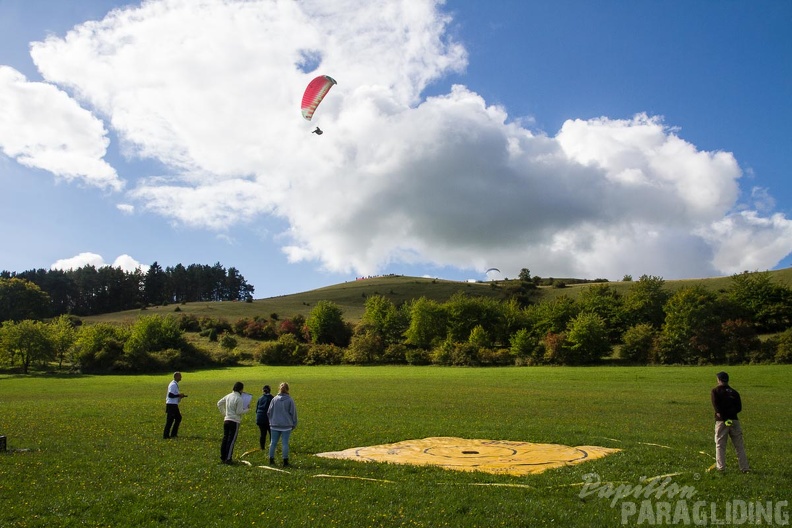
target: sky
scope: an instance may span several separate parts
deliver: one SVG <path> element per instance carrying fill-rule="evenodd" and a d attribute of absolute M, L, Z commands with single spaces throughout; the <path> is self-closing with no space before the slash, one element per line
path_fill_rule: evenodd
<path fill-rule="evenodd" d="M 522 268 L 542 277 L 621 278 L 652 275 L 674 280 L 792 267 L 792 0 L 632 0 L 446 0 L 80 0 L 0 0 L 0 270 L 60 269 L 112 265 L 130 271 L 138 267 L 220 263 L 238 270 L 261 298 L 294 293 L 374 275 L 399 274 L 465 281 L 516 278 Z M 317 75 L 330 75 L 337 81 L 308 122 L 299 112 L 303 90 Z"/>

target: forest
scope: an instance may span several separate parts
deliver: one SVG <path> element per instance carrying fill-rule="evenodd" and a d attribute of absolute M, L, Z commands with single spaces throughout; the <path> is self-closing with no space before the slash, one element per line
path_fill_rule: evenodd
<path fill-rule="evenodd" d="M 606 363 L 628 365 L 678 365 L 776 363 L 792 363 L 792 289 L 773 280 L 769 272 L 745 272 L 731 276 L 728 288 L 713 291 L 696 284 L 670 290 L 663 278 L 643 275 L 623 293 L 608 283 L 586 284 L 576 297 L 565 295 L 529 303 L 524 295 L 501 299 L 459 292 L 442 301 L 421 296 L 397 304 L 384 295 L 375 294 L 365 297 L 363 314 L 359 321 L 346 321 L 341 308 L 329 299 L 314 303 L 308 315 L 261 314 L 234 320 L 183 313 L 178 303 L 168 315 L 146 315 L 144 306 L 136 322 L 124 324 L 105 322 L 86 324 L 73 312 L 48 318 L 49 296 L 36 284 L 18 277 L 0 279 L 0 365 L 9 369 L 54 368 L 83 372 L 141 372 L 241 364 L 296 365 L 343 364 L 391 364 L 475 366 L 588 365 Z M 526 290 L 534 287 L 528 276 L 522 278 Z M 163 288 L 168 298 L 174 290 Z"/>

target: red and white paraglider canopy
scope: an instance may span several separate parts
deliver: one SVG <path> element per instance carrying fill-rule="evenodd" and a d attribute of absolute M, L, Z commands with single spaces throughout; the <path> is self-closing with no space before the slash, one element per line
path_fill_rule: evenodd
<path fill-rule="evenodd" d="M 338 83 L 331 77 L 324 74 L 313 79 L 306 88 L 303 96 L 301 106 L 302 114 L 305 119 L 310 121 L 316 109 L 332 86 Z"/>

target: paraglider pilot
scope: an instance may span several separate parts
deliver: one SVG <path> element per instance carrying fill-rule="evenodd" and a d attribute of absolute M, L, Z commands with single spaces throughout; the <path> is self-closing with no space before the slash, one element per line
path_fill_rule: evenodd
<path fill-rule="evenodd" d="M 319 135 L 323 134 L 323 132 L 319 127 L 315 127 L 317 128 L 311 132 Z"/>

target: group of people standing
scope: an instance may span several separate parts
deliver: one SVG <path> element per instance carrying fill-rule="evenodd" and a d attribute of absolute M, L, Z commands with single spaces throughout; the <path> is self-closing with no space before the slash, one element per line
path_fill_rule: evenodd
<path fill-rule="evenodd" d="M 260 430 L 259 444 L 262 451 L 266 449 L 266 437 L 270 435 L 269 452 L 269 463 L 274 464 L 277 445 L 280 440 L 282 447 L 283 466 L 289 466 L 289 441 L 291 433 L 297 426 L 297 412 L 295 403 L 289 393 L 289 384 L 285 382 L 280 384 L 278 394 L 273 396 L 269 385 L 264 385 L 256 404 L 256 423 Z M 725 372 L 717 372 L 716 377 L 718 384 L 711 392 L 711 400 L 715 413 L 716 469 L 721 472 L 725 470 L 726 445 L 730 437 L 737 455 L 739 468 L 744 473 L 751 472 L 745 451 L 741 426 L 737 414 L 742 411 L 741 395 L 729 384 L 729 375 Z M 221 462 L 231 464 L 234 447 L 243 415 L 251 409 L 243 397 L 244 384 L 238 381 L 234 385 L 232 391 L 217 402 L 217 407 L 224 416 L 223 435 L 220 451 Z M 179 408 L 179 402 L 188 395 L 180 392 L 178 384 L 182 380 L 181 372 L 175 372 L 167 390 L 166 403 L 166 422 L 163 435 L 165 439 L 177 437 L 178 431 L 182 418 Z"/>
<path fill-rule="evenodd" d="M 264 385 L 262 392 L 256 403 L 256 423 L 260 430 L 259 444 L 262 451 L 267 449 L 266 438 L 270 435 L 269 454 L 269 463 L 274 465 L 277 446 L 280 441 L 284 468 L 289 466 L 289 441 L 291 433 L 297 426 L 297 414 L 296 405 L 289 393 L 289 384 L 285 381 L 279 385 L 278 395 L 272 396 L 270 385 Z M 237 381 L 233 386 L 232 391 L 217 402 L 218 409 L 223 415 L 223 435 L 220 450 L 221 463 L 231 464 L 235 444 L 239 431 L 243 415 L 250 410 L 250 399 L 243 397 L 244 383 Z M 178 385 L 182 377 L 180 372 L 175 372 L 173 378 L 169 385 L 166 400 L 166 422 L 163 438 L 176 438 L 181 418 L 179 403 L 187 395 L 180 392 Z"/>

